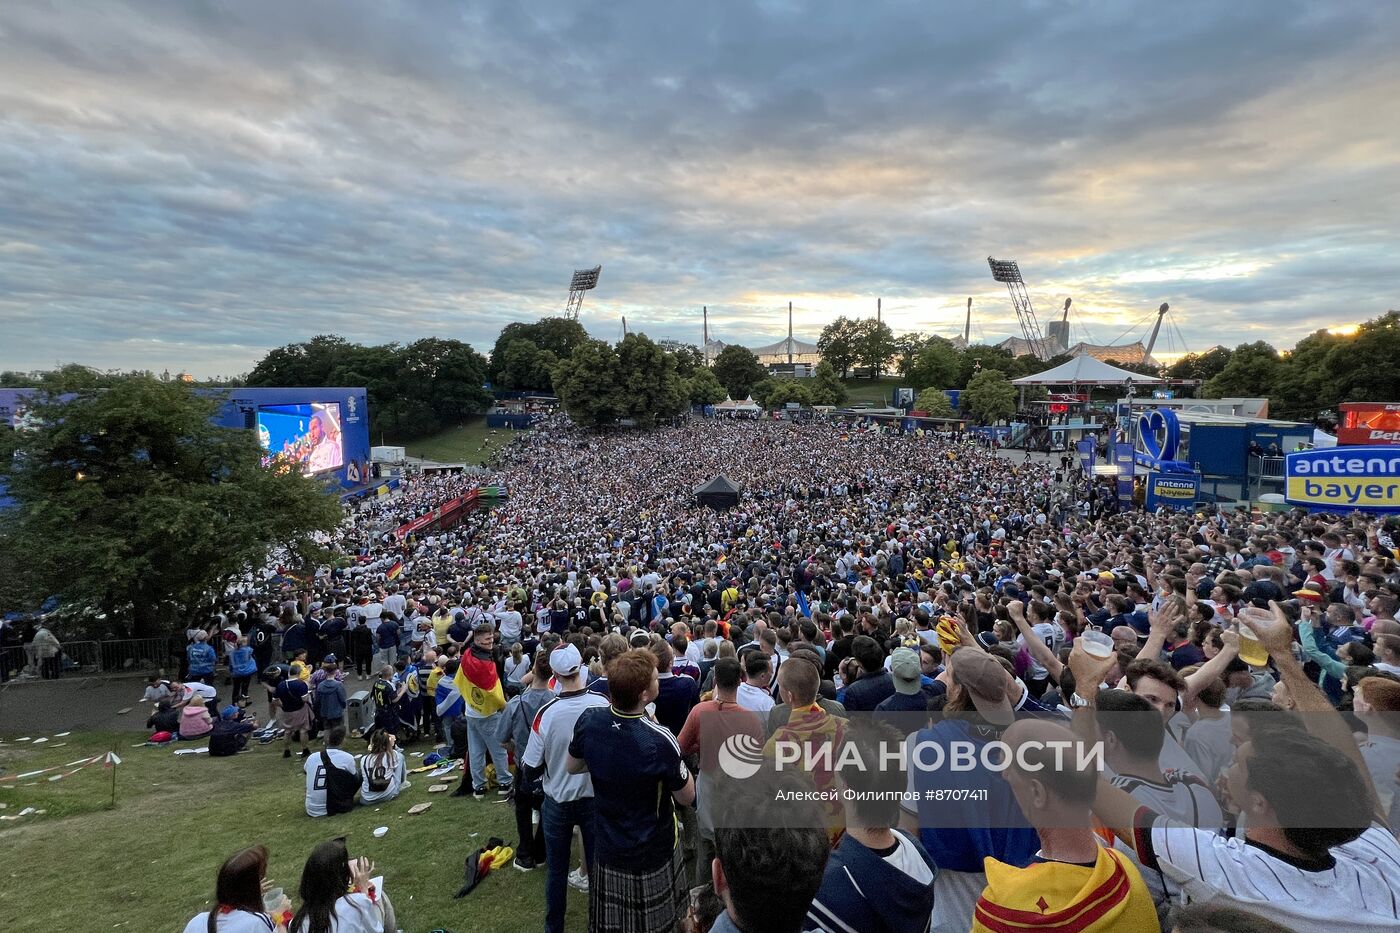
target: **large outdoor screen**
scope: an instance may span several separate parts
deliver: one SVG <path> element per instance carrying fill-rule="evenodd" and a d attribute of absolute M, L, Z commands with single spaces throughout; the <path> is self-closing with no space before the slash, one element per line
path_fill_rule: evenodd
<path fill-rule="evenodd" d="M 344 463 L 339 403 L 312 403 L 294 405 L 261 406 L 257 413 L 257 428 L 261 445 L 268 452 L 264 465 L 293 465 L 307 475 L 341 467 Z"/>

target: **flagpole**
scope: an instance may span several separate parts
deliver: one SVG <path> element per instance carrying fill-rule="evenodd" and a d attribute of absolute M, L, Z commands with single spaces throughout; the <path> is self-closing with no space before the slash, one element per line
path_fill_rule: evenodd
<path fill-rule="evenodd" d="M 117 745 L 115 739 L 109 757 L 109 761 L 111 764 L 112 775 L 111 786 L 111 795 L 109 805 L 109 809 L 115 809 L 116 772 L 117 774 L 116 753 Z"/>

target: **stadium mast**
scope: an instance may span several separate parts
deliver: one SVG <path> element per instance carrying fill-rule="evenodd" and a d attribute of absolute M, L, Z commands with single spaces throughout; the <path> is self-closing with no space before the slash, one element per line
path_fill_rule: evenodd
<path fill-rule="evenodd" d="M 1046 341 L 1043 337 L 1017 263 L 1013 261 L 997 260 L 988 256 L 988 261 L 994 280 L 1006 284 L 1024 337 L 1032 353 L 1037 359 L 1044 360 L 1050 357 Z"/>
<path fill-rule="evenodd" d="M 1149 363 L 1154 363 L 1152 355 L 1156 344 L 1163 319 L 1169 310 L 1169 303 L 1163 302 L 1159 307 L 1154 325 L 1144 353 L 1144 362 Z"/>
<path fill-rule="evenodd" d="M 965 326 L 963 334 L 964 344 L 964 350 L 970 345 L 970 331 L 973 299 L 969 296 L 967 300 L 967 309 L 965 321 Z"/>
<path fill-rule="evenodd" d="M 572 277 L 569 296 L 564 315 L 569 320 L 577 321 L 585 292 L 596 288 L 601 270 L 601 264 L 590 269 L 575 270 Z"/>

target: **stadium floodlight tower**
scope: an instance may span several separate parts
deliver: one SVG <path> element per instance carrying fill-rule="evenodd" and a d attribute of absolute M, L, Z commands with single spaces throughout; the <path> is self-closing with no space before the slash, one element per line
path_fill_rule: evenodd
<path fill-rule="evenodd" d="M 1025 340 L 1031 352 L 1037 359 L 1047 360 L 1051 355 L 1047 342 L 1043 337 L 1016 261 L 998 260 L 988 256 L 988 261 L 994 280 L 1006 284 Z"/>
<path fill-rule="evenodd" d="M 596 288 L 601 270 L 601 264 L 590 269 L 575 270 L 572 277 L 569 296 L 565 312 L 565 318 L 577 321 L 585 292 Z"/>

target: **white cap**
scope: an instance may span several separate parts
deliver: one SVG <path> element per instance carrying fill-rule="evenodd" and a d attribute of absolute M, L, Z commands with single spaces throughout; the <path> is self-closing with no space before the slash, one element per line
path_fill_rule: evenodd
<path fill-rule="evenodd" d="M 556 676 L 569 677 L 575 674 L 581 666 L 581 654 L 573 644 L 566 643 L 552 650 L 549 658 L 551 670 Z"/>

